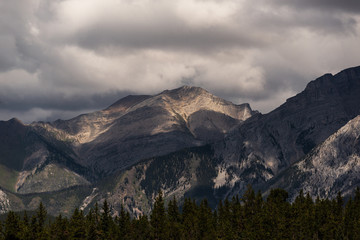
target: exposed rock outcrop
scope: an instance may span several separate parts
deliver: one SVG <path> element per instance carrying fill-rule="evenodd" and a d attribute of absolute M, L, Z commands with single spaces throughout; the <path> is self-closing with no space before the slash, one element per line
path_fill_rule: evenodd
<path fill-rule="evenodd" d="M 318 196 L 322 198 L 328 197 L 333 198 L 340 192 L 345 195 L 352 194 L 356 187 L 360 187 L 360 115 L 349 122 L 344 126 L 305 156 L 303 159 L 286 170 L 272 181 L 271 180 L 270 188 L 280 187 L 289 191 L 292 200 L 297 195 L 300 189 L 314 197 Z"/>

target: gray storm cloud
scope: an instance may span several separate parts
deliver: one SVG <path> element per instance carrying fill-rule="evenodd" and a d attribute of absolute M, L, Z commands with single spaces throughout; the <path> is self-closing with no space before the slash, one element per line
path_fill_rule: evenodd
<path fill-rule="evenodd" d="M 57 118 L 69 118 L 80 113 L 103 108 L 127 94 L 151 94 L 188 84 L 200 86 L 219 96 L 237 103 L 248 102 L 256 109 L 265 112 L 272 110 L 291 96 L 302 90 L 309 81 L 327 72 L 335 73 L 342 69 L 360 64 L 359 32 L 360 6 L 359 1 L 261 0 L 257 1 L 243 0 L 182 0 L 176 1 L 154 0 L 90 0 L 86 1 L 68 0 L 58 1 L 38 0 L 0 1 L 0 119 L 6 120 L 15 116 L 26 122 L 38 120 L 53 120 Z"/>

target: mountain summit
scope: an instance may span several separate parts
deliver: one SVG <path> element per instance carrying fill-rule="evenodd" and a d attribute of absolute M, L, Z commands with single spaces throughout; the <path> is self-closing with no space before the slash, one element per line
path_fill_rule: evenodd
<path fill-rule="evenodd" d="M 60 120 L 53 123 L 37 125 L 55 134 L 58 140 L 65 138 L 72 140 L 72 149 L 77 155 L 74 160 L 81 165 L 88 167 L 100 173 L 110 172 L 128 167 L 142 159 L 162 155 L 188 147 L 199 146 L 221 139 L 231 129 L 253 115 L 253 112 L 248 104 L 236 105 L 213 95 L 201 88 L 184 86 L 177 89 L 164 91 L 154 96 L 142 95 L 125 97 L 104 110 L 80 116 L 66 121 Z"/>
<path fill-rule="evenodd" d="M 35 193 L 55 191 L 81 185 L 88 185 L 103 178 L 133 165 L 142 160 L 171 153 L 188 147 L 203 146 L 224 138 L 226 133 L 243 122 L 254 114 L 248 104 L 236 105 L 213 95 L 201 88 L 186 86 L 177 89 L 164 91 L 155 95 L 131 95 L 121 99 L 105 109 L 95 112 L 81 115 L 69 120 L 59 120 L 50 123 L 38 122 L 26 125 L 15 119 L 0 123 L 2 148 L 0 146 L 0 168 L 13 177 L 12 184 L 1 185 L 8 190 L 20 193 Z M 0 182 L 5 181 L 5 175 L 0 178 Z"/>

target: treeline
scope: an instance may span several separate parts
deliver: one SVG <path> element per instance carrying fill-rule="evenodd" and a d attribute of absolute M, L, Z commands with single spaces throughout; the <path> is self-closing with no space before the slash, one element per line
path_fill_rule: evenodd
<path fill-rule="evenodd" d="M 0 224 L 0 239 L 34 239 L 38 240 L 45 239 L 128 239 L 179 239 L 212 239 L 298 239 L 360 239 L 360 189 L 355 190 L 354 196 L 345 203 L 340 193 L 334 200 L 317 198 L 314 202 L 311 197 L 301 191 L 293 203 L 287 201 L 288 193 L 281 189 L 273 189 L 265 200 L 260 192 L 256 194 L 250 186 L 241 198 L 237 197 L 220 202 L 214 211 L 208 206 L 207 199 L 198 204 L 192 199 L 185 199 L 181 211 L 175 198 L 165 205 L 162 193 L 157 196 L 151 214 L 142 216 L 136 219 L 122 208 L 118 216 L 112 217 L 110 207 L 106 201 L 100 209 L 97 204 L 86 214 L 76 208 L 71 217 L 67 218 L 60 215 L 53 220 L 46 220 L 47 211 L 41 203 L 36 212 L 30 217 L 26 213 L 21 216 L 13 212 L 8 213 L 5 220 Z"/>

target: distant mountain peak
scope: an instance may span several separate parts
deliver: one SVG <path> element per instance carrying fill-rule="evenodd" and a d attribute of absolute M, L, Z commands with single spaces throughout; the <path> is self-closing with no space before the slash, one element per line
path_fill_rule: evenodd
<path fill-rule="evenodd" d="M 25 125 L 21 122 L 22 121 L 17 118 L 13 118 L 9 120 L 9 123 L 18 124 Z"/>
<path fill-rule="evenodd" d="M 200 95 L 201 94 L 212 94 L 200 87 L 185 85 L 178 88 L 169 90 L 166 90 L 160 93 L 159 95 L 164 94 L 170 95 L 175 96 L 173 95 L 184 96 L 188 96 L 196 94 Z"/>

